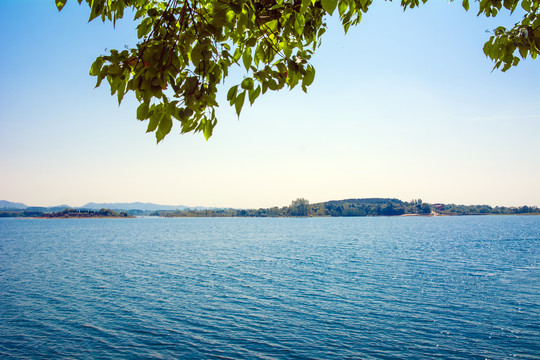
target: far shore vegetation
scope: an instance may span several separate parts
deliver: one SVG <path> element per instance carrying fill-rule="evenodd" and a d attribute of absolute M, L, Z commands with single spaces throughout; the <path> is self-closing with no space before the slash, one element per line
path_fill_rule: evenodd
<path fill-rule="evenodd" d="M 124 211 L 117 212 L 113 210 L 107 209 L 93 210 L 87 209 L 83 209 L 67 208 L 63 210 L 58 212 L 42 213 L 36 217 L 45 218 L 133 218 L 133 216 Z"/>
<path fill-rule="evenodd" d="M 6 208 L 0 209 L 0 217 L 67 218 L 129 218 L 137 216 L 180 217 L 353 217 L 376 216 L 450 216 L 473 215 L 540 215 L 540 209 L 536 206 L 504 207 L 500 206 L 492 207 L 488 205 L 465 205 L 430 203 L 425 203 L 420 198 L 406 202 L 391 198 L 372 198 L 337 200 L 311 204 L 305 198 L 297 198 L 289 206 L 253 209 L 242 209 L 224 208 L 144 211 L 135 209 L 104 209 L 96 210 L 77 208 L 64 208 L 28 207 L 24 209 Z"/>

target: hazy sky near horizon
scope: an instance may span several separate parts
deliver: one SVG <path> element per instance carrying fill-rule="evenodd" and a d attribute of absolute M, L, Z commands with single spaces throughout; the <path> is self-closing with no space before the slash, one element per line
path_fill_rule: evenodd
<path fill-rule="evenodd" d="M 394 197 L 405 201 L 420 198 L 428 202 L 501 205 L 540 205 L 540 60 L 522 60 L 519 66 L 504 73 L 492 69 L 493 65 L 484 55 L 481 48 L 490 35 L 486 30 L 516 22 L 520 13 L 511 18 L 504 13 L 492 20 L 477 16 L 473 5 L 468 13 L 457 3 L 432 0 L 418 9 L 402 11 L 398 3 L 377 2 L 358 25 L 345 36 L 336 19 L 329 19 L 329 29 L 311 63 L 317 68 L 315 82 L 305 95 L 300 89 L 265 94 L 250 108 L 247 104 L 239 119 L 225 100 L 227 85 L 222 92 L 217 126 L 208 143 L 201 134 L 179 135 L 179 125 L 157 146 L 154 135 L 145 133 L 148 124 L 135 120 L 137 102 L 131 95 L 120 106 L 105 85 L 94 90 L 95 79 L 87 74 L 92 61 L 107 49 L 136 44 L 135 23 L 127 18 L 113 26 L 96 20 L 87 24 L 89 9 L 70 0 L 62 12 L 57 12 L 53 0 L 4 0 L 0 2 L 0 78 L 0 199 L 44 206 L 63 204 L 79 206 L 89 202 L 151 202 L 163 204 L 254 208 L 286 205 L 299 196 L 312 202 L 359 197 Z M 244 73 L 240 68 L 226 85 L 240 82 Z"/>

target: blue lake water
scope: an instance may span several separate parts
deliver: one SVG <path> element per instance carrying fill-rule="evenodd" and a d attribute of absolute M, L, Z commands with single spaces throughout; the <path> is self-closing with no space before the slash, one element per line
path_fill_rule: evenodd
<path fill-rule="evenodd" d="M 479 216 L 469 217 L 333 218 L 258 218 L 0 219 L 0 358 L 222 358 L 367 359 L 373 358 L 430 359 L 540 359 L 540 216 Z"/>

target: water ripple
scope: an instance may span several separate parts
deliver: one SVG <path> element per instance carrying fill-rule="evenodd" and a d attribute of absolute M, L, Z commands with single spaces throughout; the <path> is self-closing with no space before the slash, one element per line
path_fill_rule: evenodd
<path fill-rule="evenodd" d="M 0 219 L 0 358 L 141 358 L 292 359 L 323 358 L 346 359 L 417 358 L 472 359 L 540 359 L 540 287 L 540 216 L 491 216 L 487 217 L 431 218 L 207 219 L 43 220 Z"/>

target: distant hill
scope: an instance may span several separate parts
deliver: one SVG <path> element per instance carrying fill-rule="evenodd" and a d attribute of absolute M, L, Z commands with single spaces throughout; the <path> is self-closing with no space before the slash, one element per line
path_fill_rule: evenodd
<path fill-rule="evenodd" d="M 181 205 L 165 205 L 150 203 L 135 202 L 127 203 L 100 203 L 90 202 L 82 206 L 76 208 L 80 209 L 97 210 L 103 209 L 126 210 L 157 211 L 160 210 L 168 211 L 192 209 L 196 210 L 213 209 L 213 208 L 197 206 L 196 207 Z M 48 212 L 54 212 L 61 211 L 67 208 L 71 208 L 73 207 L 65 204 L 50 207 L 40 206 L 28 206 L 22 203 L 17 203 L 4 200 L 0 200 L 0 210 L 6 211 L 7 210 L 24 210 Z"/>
<path fill-rule="evenodd" d="M 24 209 L 28 208 L 28 206 L 22 203 L 16 203 L 4 200 L 0 200 L 0 209 Z"/>
<path fill-rule="evenodd" d="M 68 205 L 64 205 L 66 204 L 62 205 L 54 206 L 50 207 L 34 206 L 30 206 L 25 209 L 25 210 L 30 211 L 52 212 L 54 212 L 61 211 L 67 208 L 72 208 Z"/>
<path fill-rule="evenodd" d="M 107 209 L 124 210 L 141 210 L 146 211 L 169 210 L 184 210 L 190 208 L 190 207 L 182 205 L 163 205 L 151 203 L 134 202 L 130 203 L 97 203 L 91 202 L 79 207 L 85 209 L 89 209 L 98 210 L 103 208 Z"/>

